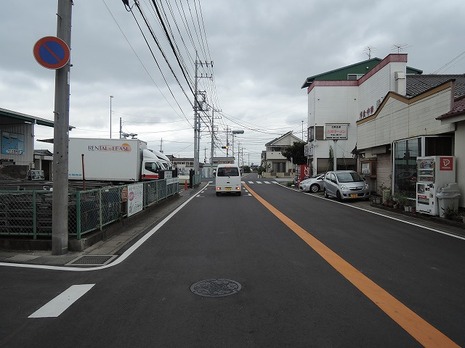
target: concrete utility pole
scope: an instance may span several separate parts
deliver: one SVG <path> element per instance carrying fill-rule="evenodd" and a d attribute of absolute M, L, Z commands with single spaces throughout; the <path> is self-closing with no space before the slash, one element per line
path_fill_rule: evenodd
<path fill-rule="evenodd" d="M 214 153 L 215 141 L 215 130 L 214 126 L 215 112 L 221 112 L 221 110 L 217 110 L 214 106 L 211 106 L 212 111 L 211 122 L 211 138 L 210 165 L 210 177 L 213 177 Z"/>
<path fill-rule="evenodd" d="M 53 202 L 52 215 L 52 255 L 62 255 L 68 253 L 68 154 L 69 132 L 69 101 L 70 87 L 69 83 L 70 65 L 70 61 L 63 67 L 56 70 L 55 81 L 55 100 L 54 123 L 54 145 L 53 168 L 53 193 L 52 198 Z M 71 48 L 71 20 L 73 0 L 58 0 L 57 21 L 57 37 L 61 39 Z"/>
<path fill-rule="evenodd" d="M 199 93 L 198 88 L 198 78 L 211 78 L 211 76 L 203 76 L 198 74 L 198 66 L 212 67 L 214 62 L 202 62 L 198 61 L 198 55 L 196 51 L 195 71 L 194 92 L 194 171 L 197 176 L 200 172 L 199 160 L 200 142 L 200 120 L 199 111 L 206 111 L 199 103 L 198 98 L 199 94 L 204 96 L 203 104 L 205 104 L 205 93 Z"/>
<path fill-rule="evenodd" d="M 229 157 L 229 137 L 228 139 L 229 135 L 229 128 L 227 125 L 226 136 L 226 157 Z"/>
<path fill-rule="evenodd" d="M 211 127 L 211 140 L 210 159 L 210 169 L 209 176 L 212 177 L 213 177 L 213 172 L 214 146 L 214 139 L 215 135 L 214 128 L 214 117 L 215 109 L 216 108 L 212 107 Z"/>
<path fill-rule="evenodd" d="M 198 64 L 197 57 L 196 55 L 195 68 L 194 94 L 194 175 L 199 173 L 199 156 L 200 134 L 200 127 L 199 112 L 198 97 Z"/>

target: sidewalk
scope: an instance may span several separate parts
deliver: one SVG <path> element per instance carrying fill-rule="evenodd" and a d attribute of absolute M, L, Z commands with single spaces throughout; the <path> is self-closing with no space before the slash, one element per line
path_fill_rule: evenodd
<path fill-rule="evenodd" d="M 52 255 L 51 250 L 0 250 L 0 262 L 11 263 L 29 264 L 34 265 L 87 267 L 102 266 L 112 261 L 120 255 L 128 248 L 173 211 L 193 196 L 194 196 L 208 183 L 202 183 L 199 187 L 186 190 L 182 189 L 178 195 L 171 197 L 160 203 L 155 205 L 132 217 L 106 227 L 102 234 L 107 237 L 82 251 L 70 251 L 64 255 Z"/>

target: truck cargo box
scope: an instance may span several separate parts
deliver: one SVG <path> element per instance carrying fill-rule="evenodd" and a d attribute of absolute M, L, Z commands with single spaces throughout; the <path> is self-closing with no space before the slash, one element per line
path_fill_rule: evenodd
<path fill-rule="evenodd" d="M 143 156 L 143 150 L 147 148 L 147 143 L 138 139 L 112 139 L 90 138 L 69 138 L 69 169 L 68 176 L 69 180 L 91 180 L 121 182 L 132 182 L 139 181 L 141 177 L 141 171 Z"/>

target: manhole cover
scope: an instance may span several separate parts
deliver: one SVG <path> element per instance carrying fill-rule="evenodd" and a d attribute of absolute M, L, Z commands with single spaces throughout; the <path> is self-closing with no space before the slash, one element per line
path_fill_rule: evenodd
<path fill-rule="evenodd" d="M 210 279 L 197 282 L 191 285 L 190 289 L 194 294 L 205 297 L 222 297 L 231 295 L 235 294 L 241 290 L 241 284 L 235 281 L 227 279 Z"/>
<path fill-rule="evenodd" d="M 74 266 L 99 266 L 108 264 L 108 263 L 118 256 L 116 255 L 83 255 L 69 262 L 67 265 Z"/>

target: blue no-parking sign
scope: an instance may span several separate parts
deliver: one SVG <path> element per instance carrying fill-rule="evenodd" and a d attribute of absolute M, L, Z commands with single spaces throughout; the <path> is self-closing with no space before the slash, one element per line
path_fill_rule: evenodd
<path fill-rule="evenodd" d="M 70 56 L 70 50 L 67 44 L 62 40 L 57 37 L 48 36 L 42 38 L 38 40 L 34 46 L 33 51 L 34 56 L 38 63 L 43 66 L 49 69 L 59 69 L 63 67 L 68 63 Z"/>

